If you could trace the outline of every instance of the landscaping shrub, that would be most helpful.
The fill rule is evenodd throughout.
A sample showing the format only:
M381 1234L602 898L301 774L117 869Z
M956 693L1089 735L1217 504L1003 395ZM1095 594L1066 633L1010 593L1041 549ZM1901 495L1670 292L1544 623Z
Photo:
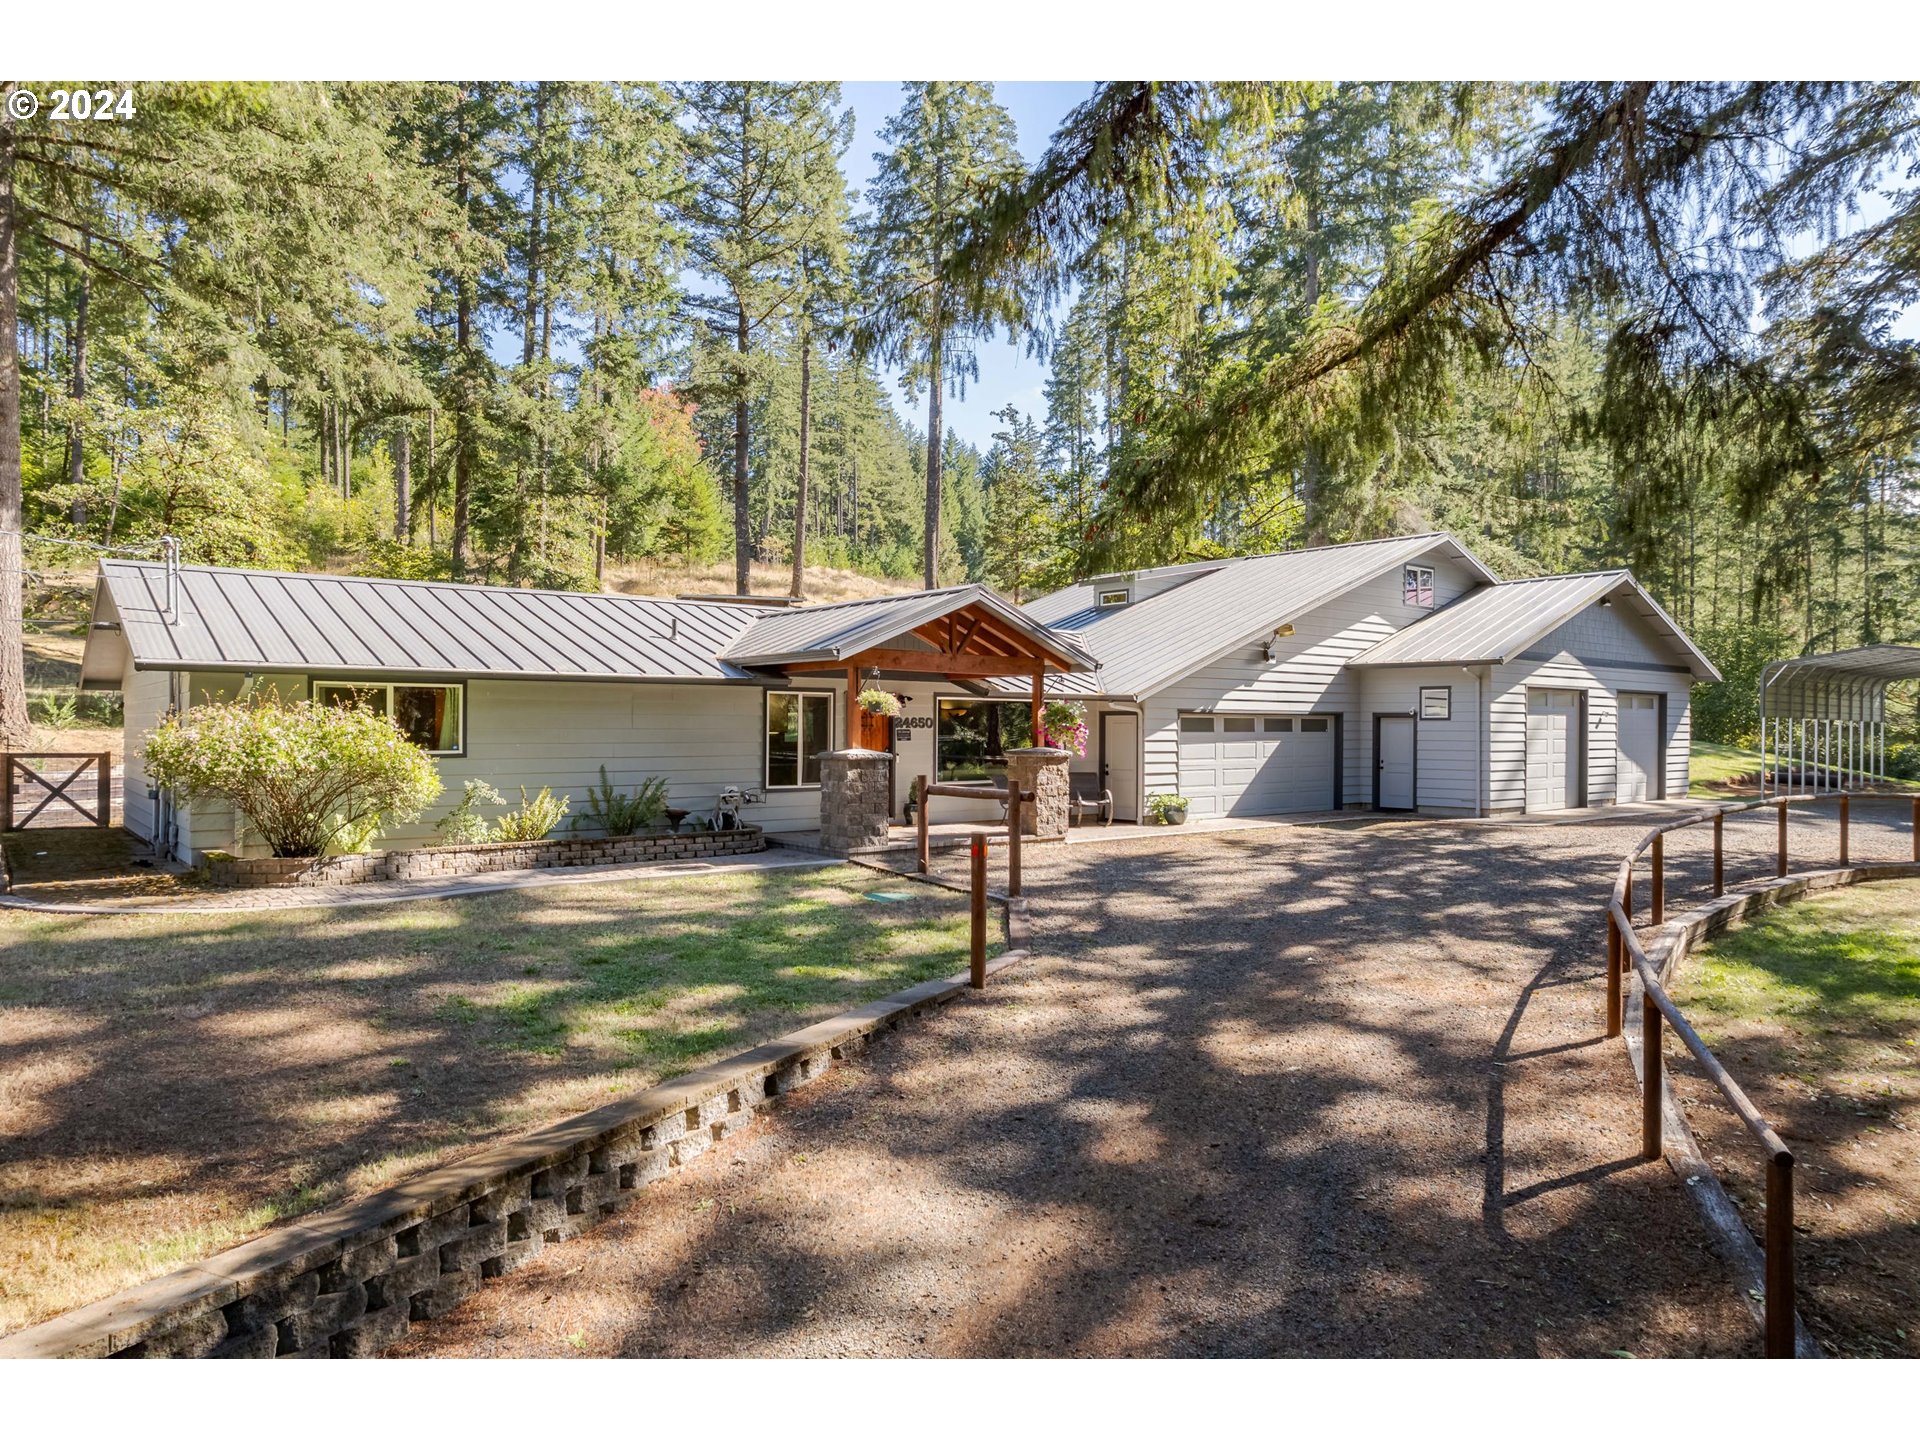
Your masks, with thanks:
M434 760L406 738L390 719L364 708L274 702L207 704L170 717L145 738L145 765L151 778L189 804L202 799L226 799L280 857L317 857L340 845L364 846L387 820L412 820L442 791Z
M668 782L664 777L646 777L631 795L618 791L612 786L604 765L599 768L600 786L588 788L587 814L574 816L573 824L576 829L585 824L597 825L607 837L628 836L659 825L664 818L667 806Z
M549 787L544 787L530 802L525 787L520 786L521 807L502 816L494 828L492 838L499 842L529 842L545 838L568 812L570 805L567 796L553 797Z
M470 779L464 783L461 800L448 813L435 823L435 829L452 845L473 845L486 843L490 836L490 827L486 819L477 813L476 806L505 804L504 797L484 780Z

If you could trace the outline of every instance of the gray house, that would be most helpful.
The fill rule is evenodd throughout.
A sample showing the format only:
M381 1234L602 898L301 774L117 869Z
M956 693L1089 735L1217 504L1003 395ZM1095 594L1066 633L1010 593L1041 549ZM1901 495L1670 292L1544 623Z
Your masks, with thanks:
M466 778L583 794L604 765L617 785L664 775L677 804L698 812L730 785L761 796L746 817L776 833L819 829L821 753L857 747L891 754L896 815L916 774L958 781L995 779L1007 750L1032 744L1040 695L1085 702L1090 733L1080 783L1112 790L1118 820L1138 819L1151 793L1183 793L1197 815L1261 815L1349 808L1464 815L1541 811L1683 795L1687 785L1690 686L1718 672L1625 570L1502 583L1451 535L1426 535L1105 575L1018 607L979 585L793 609L721 599L652 599L377 579L103 562L81 685L126 694L126 825L175 855L260 848L219 806L182 809L145 782L140 739L171 709L258 694L375 705L439 758L450 804ZM847 700L873 686L900 698L898 718L872 717ZM432 815L384 836L386 846L432 843ZM995 807L943 801L939 819L991 818Z

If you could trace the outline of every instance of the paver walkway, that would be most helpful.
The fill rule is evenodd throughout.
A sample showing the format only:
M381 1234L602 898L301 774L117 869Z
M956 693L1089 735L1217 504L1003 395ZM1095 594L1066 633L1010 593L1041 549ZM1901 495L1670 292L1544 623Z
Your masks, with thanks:
M556 1248L412 1338L403 1353L474 1355L1549 1355L1757 1353L1757 1330L1671 1171L1638 1161L1637 1097L1619 1045L1601 1038L1600 899L1617 858L1646 820L1617 825L1282 831L1034 850L1029 867L1037 959L826 1079L580 1240ZM1771 818L1728 822L1730 880L1770 875ZM1855 856L1896 859L1910 853L1903 807L1856 820ZM1675 909L1707 881L1704 831L1668 845ZM1831 824L1795 818L1800 853L1829 853Z
M547 886L661 878L715 870L820 867L844 862L818 854L772 849L748 855L691 860L496 872L462 877L366 882L349 885L200 891L187 898L170 895L140 896L85 902L49 901L18 893L0 896L0 907L69 914L101 914L163 912L199 914L367 906L446 899Z

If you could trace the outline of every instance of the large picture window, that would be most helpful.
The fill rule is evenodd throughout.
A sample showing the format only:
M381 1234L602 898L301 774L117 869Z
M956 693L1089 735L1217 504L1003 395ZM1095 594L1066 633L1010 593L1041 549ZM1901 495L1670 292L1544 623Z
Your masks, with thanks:
M939 701L936 744L936 781L947 783L983 782L998 783L1005 777L1005 751L1032 746L1032 707L1030 701L948 700Z
M832 695L822 692L769 691L767 695L767 737L766 784L769 789L819 785L821 781L819 754L832 746Z
M460 684L434 684L315 681L312 694L317 702L343 708L359 706L390 717L410 742L435 755L457 755L464 751L464 690Z

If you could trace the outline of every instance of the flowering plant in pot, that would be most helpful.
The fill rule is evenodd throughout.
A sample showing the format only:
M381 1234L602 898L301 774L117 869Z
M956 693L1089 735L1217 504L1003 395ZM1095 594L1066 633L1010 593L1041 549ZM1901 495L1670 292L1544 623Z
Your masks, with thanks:
M898 696L875 687L862 690L856 697L856 702L864 712L870 715L889 718L898 718L902 712L902 706Z
M1036 743L1053 745L1066 750L1077 758L1085 755L1089 733L1083 705L1055 700L1048 702L1042 707L1041 718L1042 732Z
M1184 824L1188 817L1189 800L1185 797L1167 794L1156 794L1148 798L1147 807L1150 816L1157 823L1169 825Z

